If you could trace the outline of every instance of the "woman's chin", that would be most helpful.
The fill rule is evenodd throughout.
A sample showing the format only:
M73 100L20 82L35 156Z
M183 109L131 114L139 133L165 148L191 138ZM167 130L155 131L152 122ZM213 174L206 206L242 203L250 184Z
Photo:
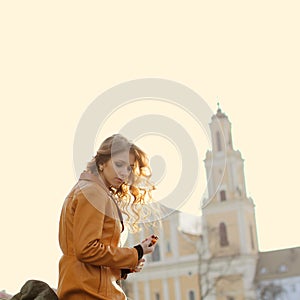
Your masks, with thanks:
M114 182L111 186L116 189L120 188L120 186L121 186L123 182L116 182L118 183Z

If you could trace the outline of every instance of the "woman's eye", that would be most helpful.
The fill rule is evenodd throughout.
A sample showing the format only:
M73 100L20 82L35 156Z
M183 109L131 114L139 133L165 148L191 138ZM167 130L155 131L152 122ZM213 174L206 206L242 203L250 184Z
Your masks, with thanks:
M125 167L125 164L121 162L115 162L115 166L118 168L122 168ZM127 171L130 172L132 171L132 167L131 166L127 166Z

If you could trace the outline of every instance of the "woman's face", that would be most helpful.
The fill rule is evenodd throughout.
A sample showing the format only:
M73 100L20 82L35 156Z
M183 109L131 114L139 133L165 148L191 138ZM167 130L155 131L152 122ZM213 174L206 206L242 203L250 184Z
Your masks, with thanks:
M132 169L134 165L135 160L135 156L132 154L126 151L116 154L114 154L111 159L102 165L103 169L101 173L106 185L108 187L112 186L116 188L120 187L123 182L127 180L132 171Z

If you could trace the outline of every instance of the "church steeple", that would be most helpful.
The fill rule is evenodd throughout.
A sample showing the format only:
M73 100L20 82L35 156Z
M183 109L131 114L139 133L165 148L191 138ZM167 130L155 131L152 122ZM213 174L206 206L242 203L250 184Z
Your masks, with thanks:
M233 149L232 141L231 128L231 124L226 114L222 112L222 111L218 102L218 109L216 114L212 116L212 121L210 124L211 131L212 137L212 149L214 153L226 153L226 150L229 151Z
M208 197L203 203L202 207L203 241L203 248L206 249L206 261L212 266L209 270L209 277L212 281L221 276L228 278L225 285L216 283L215 295L208 299L219 299L218 295L230 295L232 288L230 283L235 277L235 284L239 283L243 290L244 297L238 299L255 299L255 292L253 288L253 282L255 275L255 269L258 251L258 247L255 216L254 205L252 199L247 197L244 173L244 160L242 159L240 151L234 149L232 142L231 124L227 116L218 105L217 113L212 116L210 126L211 131L212 149L206 153L205 165L207 177ZM204 291L207 288L205 280L201 282ZM226 276L219 271L226 270ZM234 256L234 263L231 262Z
M218 108L217 113L212 116L210 125L212 145L212 150L206 153L205 165L206 169L208 185L208 201L214 200L237 199L246 199L246 188L244 174L244 160L242 159L240 151L234 150L232 140L231 124L226 114L221 109L218 103Z
M244 170L244 161L241 155L240 151L233 149L232 140L231 124L227 116L218 105L217 113L212 116L210 125L212 144L212 149L206 153L205 163L207 178L208 194L208 198L203 204L203 213L209 222L212 219L209 217L211 209L216 215L216 217L220 219L219 224L213 224L221 231L225 232L229 239L233 237L233 229L229 229L228 224L230 223L240 230L238 241L234 242L234 250L231 243L227 250L232 249L228 252L252 253L257 251L257 240L254 216L254 205L252 199L247 197ZM229 211L231 211L231 217L227 216ZM223 250L227 247L221 247Z

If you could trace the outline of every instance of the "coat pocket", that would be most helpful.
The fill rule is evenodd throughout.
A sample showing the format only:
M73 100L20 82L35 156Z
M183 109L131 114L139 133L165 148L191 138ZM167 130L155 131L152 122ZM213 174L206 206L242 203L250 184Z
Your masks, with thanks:
M104 276L103 278L101 267L84 264L82 262L81 266L81 270L80 275L82 287L85 290L95 294L99 294L99 291L102 291L103 287L103 282Z
M107 268L103 266L99 266L98 269L99 270L98 279L99 281L97 293L100 295L106 296L108 295L108 291L107 272Z
M99 266L98 269L98 277L99 275L98 280L98 286L97 293L99 293L101 289L101 276L102 278L101 273L101 266Z

